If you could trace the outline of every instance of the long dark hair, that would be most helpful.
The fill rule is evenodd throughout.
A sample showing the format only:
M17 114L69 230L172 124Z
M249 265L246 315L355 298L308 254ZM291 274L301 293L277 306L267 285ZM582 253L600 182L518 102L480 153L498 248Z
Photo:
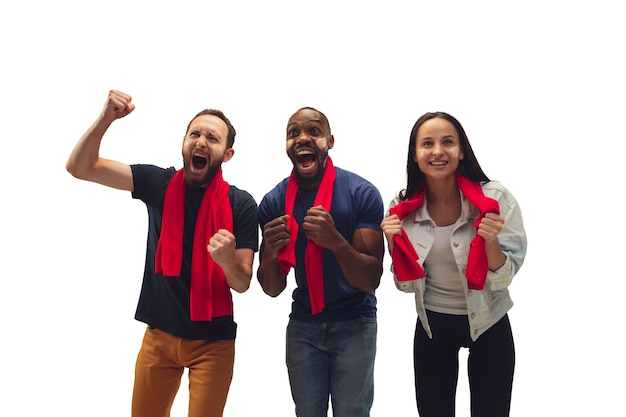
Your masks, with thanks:
M416 152L417 133L422 124L428 120L438 117L449 121L455 128L458 133L461 147L464 157L459 163L457 170L459 174L471 180L478 182L490 181L483 171L478 162L463 128L459 121L452 116L444 112L429 112L422 115L415 123L411 131L407 159L407 184L405 189L400 192L398 196L400 200L406 200L417 192L424 186L425 178L424 173L419 169L418 164L413 160Z

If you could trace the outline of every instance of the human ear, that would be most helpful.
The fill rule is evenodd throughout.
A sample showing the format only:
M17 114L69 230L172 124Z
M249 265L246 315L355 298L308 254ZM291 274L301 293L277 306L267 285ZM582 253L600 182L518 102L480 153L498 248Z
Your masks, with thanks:
M233 148L229 148L226 152L223 158L222 162L227 162L232 158L234 154L234 150Z

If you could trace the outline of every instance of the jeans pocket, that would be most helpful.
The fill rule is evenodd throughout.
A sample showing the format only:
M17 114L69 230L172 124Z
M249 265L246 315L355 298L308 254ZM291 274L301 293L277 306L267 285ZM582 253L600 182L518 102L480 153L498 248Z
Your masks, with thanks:
M377 318L375 317L360 317L359 320L360 321L364 323L375 323L377 322Z

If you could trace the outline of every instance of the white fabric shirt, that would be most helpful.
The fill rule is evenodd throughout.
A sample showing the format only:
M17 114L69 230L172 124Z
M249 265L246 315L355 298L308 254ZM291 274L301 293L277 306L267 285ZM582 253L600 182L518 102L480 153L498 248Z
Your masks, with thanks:
M455 224L447 226L439 227L434 228L435 236L434 245L430 250L427 257L424 261L425 268L428 268L428 281L425 287L424 298L424 303L427 310L445 314L462 315L467 315L467 306L462 281L459 277L459 272L450 241Z
M450 242L464 290L471 338L475 341L482 334L503 317L513 305L508 288L523 263L527 248L527 241L521 211L515 198L501 183L493 181L482 184L484 195L499 201L500 213L505 219L504 227L498 236L499 243L506 257L504 265L497 270L488 272L486 283L483 290L468 290L465 273L470 244L475 235L473 223L479 214L478 209L467 200L461 192L462 204L461 215L454 225L450 238ZM402 220L402 224L419 257L418 261L422 266L435 241L435 224L429 216L424 202L414 213ZM432 333L427 319L424 301L425 287L428 281L428 269L424 268L427 278L400 282L394 274L394 280L397 288L402 291L415 293L416 310L428 335L432 339ZM396 197L391 203L391 208L400 202Z

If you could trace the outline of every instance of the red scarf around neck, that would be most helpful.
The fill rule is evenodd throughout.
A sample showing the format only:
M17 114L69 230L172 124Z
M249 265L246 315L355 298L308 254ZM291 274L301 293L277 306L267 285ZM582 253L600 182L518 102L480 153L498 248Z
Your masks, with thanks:
M232 314L232 297L222 268L214 262L206 247L210 239L217 230L222 229L233 231L232 211L228 194L231 186L222 179L222 171L219 170L205 191L197 215L193 238L190 292L190 316L192 321L211 321L213 317ZM183 250L183 241L186 185L182 168L172 178L165 193L162 218L162 227L155 257L155 272L168 277L179 277L181 273Z
M425 273L418 261L419 257L403 228L401 235L395 235L393 239L392 261L395 275L399 281L408 281L426 277ZM476 234L470 245L466 273L469 289L482 290L485 284L488 270L488 262L484 239ZM494 213L499 214L499 206L497 201L484 195L480 184L458 174L456 178L458 186L463 194L473 205L477 207L480 213L473 224L476 230L486 213ZM396 214L401 220L415 210L423 203L426 191L423 187L420 191L390 209L390 215Z
M311 240L308 239L305 254L305 271L311 306L312 314L316 315L322 311L324 307L323 262L323 248ZM296 262L295 249L299 226L293 215L296 197L298 192L298 186L293 169L286 188L285 213L290 217L287 225L290 229L290 243L282 249L278 257L278 262L282 273L285 277L291 268L295 267ZM327 157L326 166L314 202L314 206L322 205L330 213L336 174L334 166L330 157Z

